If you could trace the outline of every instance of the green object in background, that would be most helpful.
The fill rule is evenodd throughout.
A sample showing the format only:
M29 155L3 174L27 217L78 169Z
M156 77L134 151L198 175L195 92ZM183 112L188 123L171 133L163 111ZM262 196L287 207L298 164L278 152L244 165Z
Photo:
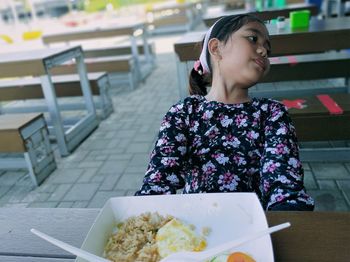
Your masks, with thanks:
M255 0L255 7L257 11L261 11L263 8L263 1L261 0Z
M290 20L290 27L293 28L306 28L309 26L310 12L309 10L300 10L302 11L298 11L290 12L289 16Z
M93 12L105 10L107 5L110 4L114 7L114 9L118 8L120 6L118 0L85 0L84 3L84 7L85 11L89 12Z
M275 0L275 7L280 8L282 8L286 6L286 0Z

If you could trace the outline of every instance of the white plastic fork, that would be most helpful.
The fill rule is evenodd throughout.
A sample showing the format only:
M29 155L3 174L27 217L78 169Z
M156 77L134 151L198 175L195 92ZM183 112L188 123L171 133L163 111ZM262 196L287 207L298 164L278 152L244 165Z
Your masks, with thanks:
M62 249L68 252L86 260L90 262L111 262L111 261L101 257L95 255L84 250L78 248L59 240L52 237L35 229L32 228L30 231L41 238Z
M204 251L198 252L186 252L188 251L174 253L161 260L161 262L200 262L215 256L216 255L230 250L247 242L254 240L263 236L267 234L270 234L288 227L291 225L289 222L287 222L255 233L248 234L244 236L238 238L232 241L224 243L220 245Z

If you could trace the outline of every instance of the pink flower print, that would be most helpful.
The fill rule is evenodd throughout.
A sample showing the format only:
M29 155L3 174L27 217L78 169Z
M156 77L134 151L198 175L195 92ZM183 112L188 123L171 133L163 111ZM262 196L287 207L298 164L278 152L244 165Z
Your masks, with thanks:
M226 135L228 136L224 136L223 135L222 140L224 140L223 145L226 146L230 145L231 146L235 148L236 148L240 145L240 141L235 137L231 135Z
M212 118L214 111L210 110L206 110L203 115L202 118L202 119L207 120L211 118Z
M187 150L185 146L182 146L178 147L178 149L179 150L181 155L185 155Z
M163 137L163 138L158 139L157 144L157 146L162 146L162 145L167 143L168 142L167 138Z
M289 149L285 144L281 143L276 146L276 150L277 154L288 154L290 150Z
M195 132L197 132L199 125L198 121L192 121L190 125L190 131Z
M244 114L239 114L237 117L236 115L235 122L238 127L246 127L247 125L247 118L249 117L242 115Z
M263 184L263 188L264 192L268 192L270 188L270 183L268 181L264 180Z
M288 184L292 182L284 175L281 175L275 180L279 181L284 184Z
M236 156L233 156L233 159L235 163L237 163L238 166L246 164L246 162L245 158L242 157L238 155L234 155Z
M233 121L233 120L227 116L221 116L220 119L221 124L223 127L227 127L234 122Z
M209 129L211 130L208 130L205 134L205 136L207 136L211 139L216 137L219 131L217 127L215 126L214 126Z
M166 146L162 148L161 149L162 152L167 154L173 152L173 146Z
M204 171L204 174L208 175L214 173L216 170L215 166L210 160L209 162L202 166L202 170Z
M269 172L273 173L280 165L280 163L276 162L276 163L271 160L265 163L264 164L263 168L263 172Z
M186 140L186 138L184 134L180 133L176 136L175 137L176 141L181 142L187 141Z
M160 182L161 180L161 173L158 171L150 175L150 179L154 182Z
M215 158L219 164L225 165L229 160L230 159L223 154L222 153L214 155Z
M259 133L258 133L254 131L249 131L247 135L247 138L251 140L254 140L258 138L259 137Z
M272 116L271 121L274 122L280 118L284 113L281 111L274 111L272 114Z
M286 126L283 126L281 127L277 130L276 135L283 135L287 134L288 129L287 128Z
M164 120L161 122L160 131L164 131L163 130L170 127L171 126L169 121L168 120Z
M236 175L232 174L228 172L224 173L224 174L219 176L218 184L221 184L220 188L218 189L222 190L227 189L231 191L232 191L236 190L237 184L238 186L238 181L240 181L239 177Z
M293 158L291 158L288 160L288 164L292 166L293 168L297 168L301 166L300 160L297 159L292 157Z
M183 104L177 104L177 105L170 108L169 112L174 113L178 112L183 109Z
M163 157L161 161L161 163L165 166L173 167L173 166L177 165L176 159L178 158L170 157Z

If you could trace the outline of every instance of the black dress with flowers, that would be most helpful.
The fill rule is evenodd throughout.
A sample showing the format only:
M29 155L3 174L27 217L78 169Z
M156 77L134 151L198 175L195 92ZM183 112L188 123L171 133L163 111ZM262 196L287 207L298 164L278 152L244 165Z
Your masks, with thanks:
M312 210L314 206L313 199L306 194L303 184L303 170L299 157L297 141L294 128L285 106L275 100L253 98L250 102L235 104L228 104L212 101L208 101L202 96L191 96L172 106L163 119L161 125L158 139L152 152L150 162L141 189L134 195L165 194L174 194L179 189L183 189L183 193L238 192L256 192L264 208L270 210Z

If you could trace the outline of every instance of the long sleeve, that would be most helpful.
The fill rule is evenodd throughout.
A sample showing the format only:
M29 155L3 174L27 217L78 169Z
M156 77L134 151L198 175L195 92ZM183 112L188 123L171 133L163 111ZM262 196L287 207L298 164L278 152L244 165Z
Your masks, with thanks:
M178 103L169 109L162 121L157 141L151 154L150 161L143 182L141 189L134 194L137 195L162 194L175 194L177 189L180 189L184 187L184 176L186 167L187 143L187 134L188 116L185 111L184 104Z
M302 211L313 210L314 206L314 202L312 198L306 194L303 182L304 172L299 157L299 150L294 127L285 106L277 102L272 102L267 109L267 118L264 127L264 133L265 137L263 154L261 159L260 172L260 190L263 206L268 210L298 210Z

